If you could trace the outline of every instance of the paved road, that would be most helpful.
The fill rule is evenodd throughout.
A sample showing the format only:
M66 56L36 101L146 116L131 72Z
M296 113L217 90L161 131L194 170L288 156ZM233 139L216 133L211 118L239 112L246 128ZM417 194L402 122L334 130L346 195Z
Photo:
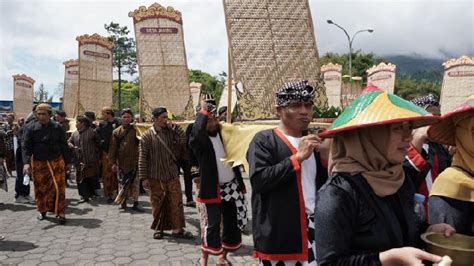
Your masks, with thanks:
M68 223L63 226L57 224L54 218L42 221L37 221L35 205L14 203L14 179L10 178L9 183L10 192L0 191L0 202L5 203L0 208L0 234L5 235L5 239L0 242L0 264L41 265L72 264L77 265L115 265L119 264L148 265L192 265L200 256L200 240L198 236L195 240L181 240L173 239L168 236L160 240L155 240L151 237L153 232L149 227L152 221L151 209L146 196L140 196L140 201L147 213L138 213L130 211L120 211L116 204L107 204L104 198L95 198L89 203L77 204L79 198L75 184L66 190ZM250 256L252 248L251 235L243 235L243 246L238 252L230 255L229 260L235 265L254 265L258 262ZM197 236L199 224L195 208L184 207L187 229ZM250 186L246 180L248 191ZM212 266L215 261L210 261Z

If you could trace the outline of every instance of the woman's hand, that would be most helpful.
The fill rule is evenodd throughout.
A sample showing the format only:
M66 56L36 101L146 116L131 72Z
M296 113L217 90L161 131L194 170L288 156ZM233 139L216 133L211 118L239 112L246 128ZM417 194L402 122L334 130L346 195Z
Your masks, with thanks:
M434 262L434 263L438 262L442 259L441 257L421 250L416 248L408 247L401 248L396 248L385 251L379 254L379 258L383 266L400 265L423 265L422 261L424 260Z
M449 237L455 233L457 231L450 225L445 223L442 223L438 224L431 225L427 228L426 232L430 232L439 233L443 234L445 237Z

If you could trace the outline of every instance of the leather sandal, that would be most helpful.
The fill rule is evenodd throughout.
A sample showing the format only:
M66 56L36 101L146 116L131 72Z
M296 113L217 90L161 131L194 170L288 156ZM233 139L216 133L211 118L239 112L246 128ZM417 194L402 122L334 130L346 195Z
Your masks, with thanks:
M58 217L58 222L60 225L64 225L66 222L66 218L64 217Z
M37 220L41 221L45 219L46 217L46 213L41 213L36 217L37 219Z
M159 231L155 231L157 232L154 232L153 237L154 239L158 240L163 238L163 233Z
M182 229L177 233L172 233L171 236L175 238L185 239L192 240L194 239L194 237L192 233L183 229Z

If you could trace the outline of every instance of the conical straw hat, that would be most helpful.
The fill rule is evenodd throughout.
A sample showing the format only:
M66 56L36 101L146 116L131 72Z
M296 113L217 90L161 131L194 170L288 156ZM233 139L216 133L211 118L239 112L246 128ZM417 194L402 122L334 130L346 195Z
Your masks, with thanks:
M474 116L474 94L467 98L465 102L450 112L447 113L441 117L440 123L431 126L428 130L428 137L433 141L438 143L447 145L456 146L454 135L455 135L455 130L456 122L468 117Z
M330 129L320 134L321 137L331 137L336 133L349 130L378 125L397 123L408 121L412 122L413 128L426 126L437 122L441 118L433 116L422 108L393 94L388 93L370 84L364 90L361 95L353 101L333 123Z

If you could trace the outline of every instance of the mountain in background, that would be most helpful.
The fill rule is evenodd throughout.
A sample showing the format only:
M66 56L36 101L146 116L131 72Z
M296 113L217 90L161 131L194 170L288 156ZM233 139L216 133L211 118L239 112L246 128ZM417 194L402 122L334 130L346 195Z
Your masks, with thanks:
M411 56L409 55L390 55L381 57L386 61L396 65L396 70L397 78L412 79L418 81L433 82L431 83L442 84L443 72L444 72L442 64L447 60L443 59L436 59L426 58L416 55Z

